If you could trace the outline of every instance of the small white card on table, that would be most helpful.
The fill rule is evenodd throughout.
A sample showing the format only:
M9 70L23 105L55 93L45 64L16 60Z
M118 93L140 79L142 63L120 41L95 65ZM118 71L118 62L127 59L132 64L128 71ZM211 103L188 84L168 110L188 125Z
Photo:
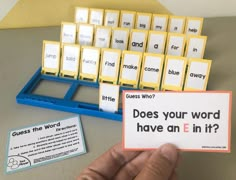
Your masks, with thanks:
M80 155L86 153L86 148L83 133L82 125L79 116L61 120L40 124L19 129L11 130L8 137L7 157L5 163L5 167L6 173L11 173L22 170L42 165L72 157Z

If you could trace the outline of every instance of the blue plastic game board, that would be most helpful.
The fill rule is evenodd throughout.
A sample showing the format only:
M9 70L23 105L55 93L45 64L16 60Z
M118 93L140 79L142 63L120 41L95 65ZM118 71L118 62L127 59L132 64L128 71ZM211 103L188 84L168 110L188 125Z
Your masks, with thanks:
M99 109L99 105L90 103L81 102L73 100L72 99L74 95L77 91L80 86L87 86L93 88L99 88L99 84L97 81L96 83L87 81L71 79L41 74L41 67L40 67L19 93L16 97L17 103L46 108L63 111L92 116L109 119L111 120L122 121L122 111L121 107L116 113L105 112ZM34 94L32 93L41 80L45 80L68 84L70 86L63 98L57 98L49 96ZM130 89L131 88L121 87L120 90Z

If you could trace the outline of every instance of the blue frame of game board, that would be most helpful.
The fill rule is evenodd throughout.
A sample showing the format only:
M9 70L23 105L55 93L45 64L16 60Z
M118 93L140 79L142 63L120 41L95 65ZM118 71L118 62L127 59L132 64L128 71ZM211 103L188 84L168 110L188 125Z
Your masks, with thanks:
M41 67L40 67L19 93L16 97L17 103L40 107L69 112L97 117L109 119L111 120L122 121L122 110L120 107L117 113L106 112L99 109L99 105L90 103L81 102L72 100L73 96L77 91L80 86L86 86L94 88L99 88L99 82L93 82L59 77L51 75L47 75L41 74ZM45 80L69 84L70 87L64 96L64 98L57 98L49 96L42 95L32 94L33 91L41 80ZM120 90L126 90L132 88L121 87Z

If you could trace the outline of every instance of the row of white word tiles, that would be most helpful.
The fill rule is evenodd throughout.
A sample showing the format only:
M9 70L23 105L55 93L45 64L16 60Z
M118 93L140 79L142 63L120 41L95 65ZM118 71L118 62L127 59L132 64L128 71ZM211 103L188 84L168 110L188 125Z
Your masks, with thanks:
M74 44L77 43L83 46L93 46L101 48L108 48L133 51L153 53L180 56L185 56L189 58L203 58L206 46L207 36L190 35L175 33L160 32L154 31L132 29L130 30L126 28L114 28L103 26L99 26L95 27L89 24L79 24L78 29L78 33L76 33L76 23L62 23L61 32L61 43L70 43Z
M82 80L89 80L95 82L108 82L113 84L117 84L134 88L162 90L206 90L211 64L211 60L207 60L194 58L187 59L186 57L174 56L166 56L159 54L135 52L133 51L123 51L112 49L108 49L106 48L102 49L94 47L65 44L62 49L62 53L60 53L60 42L44 41L43 44L42 71L43 74L53 74L57 76L58 74L63 77L72 77L76 79L78 78Z
M74 23L88 23L94 25L101 25L115 27L120 27L134 29L140 29L160 31L165 31L177 33L182 33L200 35L202 30L203 22L203 18L197 17L173 16L162 14L145 13L141 12L121 10L99 9L93 8L76 7L75 12Z

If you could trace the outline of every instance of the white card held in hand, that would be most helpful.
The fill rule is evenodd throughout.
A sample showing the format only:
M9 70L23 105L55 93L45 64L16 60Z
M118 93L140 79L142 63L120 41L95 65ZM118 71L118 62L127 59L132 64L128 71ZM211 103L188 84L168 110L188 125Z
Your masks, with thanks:
M50 41L43 41L43 45L42 60L42 73L47 74L47 73L50 74L58 75L59 71L60 61L60 42Z
M203 18L191 17L187 17L186 24L185 33L188 34L201 35L203 23Z
M140 83L139 87L142 89L148 88L152 88L156 90L159 90L161 78L162 76L162 69L164 61L164 55L148 53L144 53L143 58L143 63L141 71Z
M119 23L119 19L120 13L118 10L110 10L106 9L105 12L104 26L117 27L118 27Z
M160 31L164 32L167 31L168 20L169 16L168 15L158 14L153 14L152 19L152 24L151 29L155 31Z
M188 91L193 90L198 90L202 91L206 90L207 84L208 82L211 65L211 60L200 59L190 58L188 62L188 69L185 82L184 90Z
M61 41L62 45L64 43L69 43L74 44L76 41L76 25L75 23L63 22L62 21L61 28Z
M136 15L136 22L135 29L140 29L149 30L151 25L151 21L152 15L151 13L142 13L138 12Z
M186 35L184 34L173 33L169 33L168 36L167 41L166 54L168 55L179 56L183 56L186 42Z
M110 27L102 26L97 26L96 29L95 36L94 45L95 47L104 48L109 48L110 44L111 33L111 29Z
M119 97L119 85L116 85L104 83L100 83L99 88L99 109L101 109L101 110L114 113L118 111Z
M143 52L146 50L146 44L147 40L148 32L147 30L142 30L132 29L130 33L129 48L130 51L134 51Z
M117 84L119 71L120 66L120 62L121 50L115 49L102 49L101 58L102 56L101 61L100 71L99 80L102 82L112 82L113 84Z
M134 28L135 23L136 13L135 11L121 11L120 22L120 27L124 28L128 28L130 29Z
M140 72L142 56L142 54L141 52L127 51L123 51L122 61L121 63L120 74L119 83L122 85L126 85L136 87L138 86L138 83Z
M100 54L100 49L95 47L84 46L83 48L82 46L82 54L80 63L80 79L89 80L97 81L98 73L99 64Z
M114 49L127 50L129 37L129 29L127 28L113 28L112 33L112 35L111 48Z
M70 76L76 79L77 79L79 67L80 50L80 46L79 45L65 44L64 44L62 52L61 68L60 72L61 76Z
M185 24L186 18L183 16L170 16L169 19L169 24L168 29L169 27L168 31L172 33L184 33Z
M207 36L190 35L188 35L187 45L186 50L185 56L188 58L203 58L205 50L207 38Z
M95 25L80 23L78 25L78 29L77 42L78 44L88 46L92 46L93 42L94 26Z
M187 59L184 57L170 56L166 56L164 74L163 73L162 89L165 90L174 90L181 91L183 87L183 85L185 74Z
M232 91L217 91L195 92L173 92L126 90L128 91L123 91L123 146L124 150L140 151L147 150L154 150L164 144L169 143L173 144L182 151L187 151L221 153L230 153L231 149L231 141Z
M103 21L104 11L103 9L98 9L92 8L90 9L89 24L96 25L103 25Z
M74 19L75 23L88 23L89 12L89 8L80 7L76 7L75 10L75 17Z
M148 40L147 49L146 51L150 53L164 54L165 50L166 40L167 36L167 32L150 31L149 30Z

